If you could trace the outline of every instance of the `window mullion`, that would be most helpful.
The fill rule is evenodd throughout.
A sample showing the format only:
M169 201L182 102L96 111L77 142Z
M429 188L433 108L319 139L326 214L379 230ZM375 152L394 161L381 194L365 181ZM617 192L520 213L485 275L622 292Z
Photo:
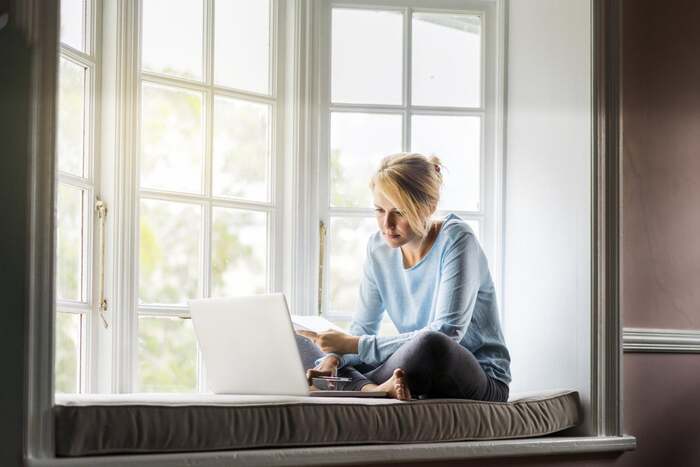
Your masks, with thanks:
M84 66L91 69L96 66L96 59L94 54L90 55L84 52L75 49L70 46L61 43L60 50L60 54L64 57L79 65Z
M59 312L80 314L89 313L91 309L89 305L85 303L66 300L56 300L56 308Z
M204 129L205 144L204 153L204 194L208 201L203 206L204 211L202 217L203 221L202 228L203 247L202 256L203 267L202 272L202 296L207 297L211 296L211 263L213 210L212 206L213 186L213 175L212 171L213 163L214 92L213 82L214 72L214 65L213 61L214 53L214 0L205 0L204 49L205 80L207 84L207 90L205 94Z
M406 109L403 115L403 120L402 151L407 152L411 152L411 114L412 92L411 86L412 58L412 49L411 45L412 37L412 15L413 9L407 8L404 13L404 42L403 46L404 60L403 80L404 92L404 105Z
M205 0L204 24L203 28L204 38L203 62L205 67L204 76L207 87L205 95L204 128L205 147L204 152L204 194L207 198L207 202L203 206L202 221L202 233L203 247L202 252L201 293L203 297L210 297L212 288L212 263L213 209L212 205L213 187L213 136L214 114L214 89L213 85L214 77L214 8L215 0ZM196 357L196 384L198 392L203 392L206 388L203 360L199 346L197 346Z
M58 182L61 184L68 185L86 190L93 189L94 184L88 179L63 172L58 172L56 177Z
M328 217L371 217L374 215L372 209L368 208L355 208L333 207L328 208Z

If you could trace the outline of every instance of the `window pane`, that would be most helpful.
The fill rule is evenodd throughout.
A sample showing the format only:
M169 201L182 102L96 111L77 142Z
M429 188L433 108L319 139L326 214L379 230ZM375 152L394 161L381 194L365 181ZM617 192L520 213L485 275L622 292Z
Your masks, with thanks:
M203 48L203 0L143 0L142 53L142 65L145 70L198 80L202 80Z
M329 288L330 314L339 314L350 315L356 311L358 302L359 286L365 260L367 243L370 235L377 231L377 224L375 219L369 218L333 217L331 221L330 230L329 257L330 263Z
M190 320L165 317L139 317L139 330L138 334L139 344L138 367L139 377L138 390L145 392L195 392L197 385L197 346L193 328Z
M481 70L481 17L472 15L421 13L414 13L412 21L412 105L447 106L476 107L480 106Z
M332 67L331 98L332 102L379 104L402 104L403 30L403 12L334 8L332 14Z
M331 143L330 163L331 205L346 207L369 207L373 204L368 182L384 156L402 151L402 115L348 113L331 113Z
M270 142L270 133L271 109L270 105L217 96L215 100L213 156L213 191L215 195L235 197L259 201L269 201L269 188Z
M79 392L80 360L81 322L81 315L73 313L68 313L56 312L55 333L55 391L58 393L75 393Z
M58 167L60 171L67 172L77 176L84 176L84 161L83 163L85 127L85 90L87 71L84 67L62 57L60 61L59 77L57 145Z
M266 0L216 0L215 17L214 79L217 84L248 91L269 94L270 70L270 2Z
M246 295L265 293L266 289L267 241L267 214L259 212L254 212L223 208L213 208L212 254L212 296L223 296Z
M61 42L85 53L85 42L84 38L85 30L85 0L61 0L60 25L60 34Z
M56 283L57 299L64 300L84 301L83 282L84 223L84 193L82 189L59 183L57 197L57 238Z
M145 83L143 89L142 121L141 184L145 187L174 191L199 193L202 191L203 141L202 119L203 99L201 93Z
M201 210L200 206L188 204L145 199L140 202L140 230L139 295L141 303L158 304L185 304L188 299L200 296L199 290Z
M412 119L412 151L428 155L432 154L437 155L446 167L442 172L444 181L439 209L444 210L479 210L480 202L480 154L481 124L480 117L464 116L414 115Z

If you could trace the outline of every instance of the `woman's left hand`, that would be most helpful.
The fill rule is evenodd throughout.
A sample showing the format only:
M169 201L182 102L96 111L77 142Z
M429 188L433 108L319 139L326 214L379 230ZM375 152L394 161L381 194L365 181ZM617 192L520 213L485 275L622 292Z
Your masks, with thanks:
M353 336L337 331L326 331L318 333L310 331L305 331L299 330L297 333L311 340L325 353L334 353L341 354L358 353L359 336Z

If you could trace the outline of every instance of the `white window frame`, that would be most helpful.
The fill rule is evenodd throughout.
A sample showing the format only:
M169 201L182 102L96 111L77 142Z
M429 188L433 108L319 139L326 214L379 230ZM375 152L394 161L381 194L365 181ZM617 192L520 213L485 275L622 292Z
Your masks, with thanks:
M283 238L281 231L284 195L282 187L284 156L283 148L284 132L284 71L279 37L283 30L283 2L272 0L270 11L271 44L270 51L270 96L228 88L213 83L214 43L214 0L204 0L203 76L201 82L141 70L141 0L131 0L105 6L106 48L110 49L111 72L117 76L105 77L117 98L105 97L113 105L108 109L122 132L114 135L105 124L106 143L115 149L105 148L109 165L116 170L102 174L112 179L105 194L113 206L114 214L109 225L115 239L108 261L114 305L113 310L114 329L111 336L111 345L106 345L100 359L112 369L103 378L103 386L110 392L129 393L136 389L138 374L138 316L189 318L187 306L140 305L138 301L139 233L139 199L154 199L191 203L202 206L201 244L202 293L205 297L210 295L211 216L212 208L219 206L266 213L267 217L267 290L274 291L281 289L284 254L280 254ZM202 194L177 193L140 187L139 177L141 87L144 82L201 92L203 97L204 179ZM271 104L270 201L266 202L245 201L216 197L211 193L212 174L211 165L212 155L213 107L215 94ZM207 390L199 352L197 358L197 391Z
M493 0L411 0L403 1L379 0L341 0L329 2L319 2L317 6L320 23L318 49L315 54L319 62L320 117L318 121L319 133L319 218L328 231L331 227L331 218L336 216L366 218L374 218L372 208L354 208L332 207L330 200L330 116L332 112L358 112L402 115L402 151L411 151L411 118L415 115L461 115L481 117L480 174L480 205L477 211L460 210L438 211L435 215L440 218L452 211L466 220L478 220L480 241L490 262L490 266L500 303L502 303L502 230L503 200L501 195L503 174L503 127L497 123L503 121L505 51L503 46L505 34L505 15ZM341 104L331 102L331 29L333 8L385 11L395 11L403 13L402 103L393 105ZM462 107L420 106L411 104L412 12L468 14L481 17L481 46L480 107ZM323 264L318 268L323 277L321 313L332 319L350 320L351 315L337 313L330 309L330 288L325 285L330 283L330 237L326 236L324 244Z
M85 52L59 41L60 57L87 69L87 76L85 87L83 164L83 177L60 171L56 160L56 194L61 184L84 190L83 209L83 222L84 244L81 252L83 273L81 288L84 292L84 301L62 300L56 299L56 313L68 313L78 315L81 322L80 331L77 393L96 391L98 387L98 362L96 358L101 323L97 309L98 260L96 238L97 222L95 212L95 204L100 192L100 158L99 141L100 117L101 37L101 3L94 0L85 0L83 37Z
M288 465L292 464L323 465L333 458L341 462L351 457L358 462L409 461L600 452L635 449L636 438L623 434L620 384L622 337L620 325L619 288L620 204L619 101L617 52L619 45L619 1L593 0L592 14L594 67L593 80L593 234L591 363L593 430L592 436L558 437L500 441L420 444L409 447L389 445L328 447L152 455L106 456L82 458L56 458L54 453L53 392L53 369L54 296L53 259L55 219L53 214L55 158L54 154L58 3L38 0L15 1L15 20L31 49L31 77L28 132L29 178L28 295L26 381L9 381L10 386L27 389L23 453L29 466L108 465L169 465L184 466L196 462L200 465ZM312 0L287 0L291 16L288 24L295 50L289 68L304 67L296 59L308 52L314 39ZM313 113L308 105L314 98L306 79L306 71L301 71L288 87L295 95L291 127L296 134L286 136L295 141L294 149L307 148L313 143L313 133L303 125ZM308 159L309 152L298 152L291 164L294 169L292 176L300 188L296 199L306 199L315 191L302 174L315 164ZM116 88L114 105L121 116L133 103L123 83L129 81L121 72L107 87ZM117 42L109 53L129 57L122 43ZM301 243L298 235L286 243L299 252ZM119 7L133 15L131 2L120 2ZM285 286L291 283L288 265L285 269ZM129 137L128 130L118 129L115 133ZM313 263L302 261L300 265L313 268ZM502 7L506 6L504 0L495 0ZM298 229L295 234L314 231ZM297 225L294 219L287 227ZM115 275L122 274L119 266Z
M139 205L141 199L152 199L193 204L202 207L202 215L200 235L201 262L199 266L201 275L200 292L205 298L211 294L210 276L212 207L224 207L265 213L267 217L267 291L280 290L282 255L278 254L282 240L281 230L282 208L281 172L279 168L283 163L283 156L279 142L282 138L283 118L282 106L283 100L283 77L278 50L280 27L279 3L272 0L270 11L270 67L271 75L269 96L225 87L214 83L214 0L203 0L203 74L201 82L143 70L140 62L141 52L133 53L125 73L129 75L130 93L136 101L128 111L133 118L123 115L131 135L129 149L123 156L131 159L123 168L122 180L130 180L117 203L127 208L122 212L123 223L114 226L123 242L116 245L119 256L132 259L125 267L125 283L114 288L125 308L119 313L117 325L124 330L115 339L113 364L115 369L114 377L118 392L132 392L138 387L138 317L170 317L189 318L188 306L164 305L143 305L138 303L139 275ZM141 93L142 83L152 83L178 89L201 91L203 98L203 133L205 142L203 155L204 177L201 194L181 193L140 187L140 135ZM271 186L269 202L237 200L215 196L212 192L212 152L214 95L221 95L271 105L271 146L269 180ZM124 39L126 47L133 51L141 51L142 1L137 0L132 7L110 12L115 16L122 15L130 25ZM202 368L201 354L197 350L197 391L206 391L206 383Z

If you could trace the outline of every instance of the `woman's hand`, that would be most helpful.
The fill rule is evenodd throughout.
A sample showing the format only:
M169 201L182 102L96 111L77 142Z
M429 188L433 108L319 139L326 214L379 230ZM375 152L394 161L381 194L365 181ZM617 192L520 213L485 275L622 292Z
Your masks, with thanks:
M299 330L297 333L311 340L325 353L336 353L341 354L358 353L359 336L353 336L337 331L326 331L318 333L310 331Z
M312 382L313 378L320 376L337 376L337 370L340 362L337 357L333 355L329 355L322 360L315 368L307 370L306 376L309 386L312 386ZM332 383L329 383L329 389L332 385Z

